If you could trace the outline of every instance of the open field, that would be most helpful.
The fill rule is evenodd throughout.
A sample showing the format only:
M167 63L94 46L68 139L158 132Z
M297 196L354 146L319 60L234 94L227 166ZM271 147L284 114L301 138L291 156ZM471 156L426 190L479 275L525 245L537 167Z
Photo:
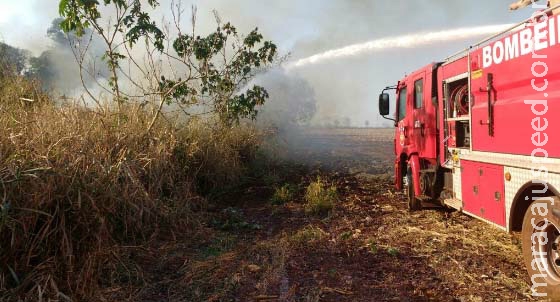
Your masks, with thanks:
M293 138L287 142L289 152L288 157L297 162L307 164L308 166L315 167L353 174L360 172L373 175L392 173L394 157L393 144L394 129L365 129L359 128L337 129L312 129L304 130Z
M404 196L392 188L392 130L356 129L314 129L301 132L298 139L287 142L290 151L286 151L296 163L269 167L262 185L247 186L247 190L223 197L223 206L211 207L200 232L194 237L152 246L134 256L142 275L142 282L123 288L108 288L105 293L117 300L172 301L532 301L522 265L520 246L516 238L481 222L451 211L437 210L408 213ZM338 195L332 212L328 215L311 214L305 210L305 188L319 177L327 184L336 186ZM285 184L293 193L284 198L271 199L274 189Z

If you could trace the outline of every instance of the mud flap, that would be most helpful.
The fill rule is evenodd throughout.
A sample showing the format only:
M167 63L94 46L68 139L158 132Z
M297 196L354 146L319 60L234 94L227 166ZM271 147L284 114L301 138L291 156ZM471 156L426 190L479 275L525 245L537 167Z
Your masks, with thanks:
M422 196L422 194L420 186L420 165L419 160L417 155L412 155L409 160L409 163L412 171L414 183L413 184L414 189L416 197L417 196Z
M401 164L400 160L396 160L395 163L394 169L395 181L396 190L401 191L403 187L402 173L401 168Z

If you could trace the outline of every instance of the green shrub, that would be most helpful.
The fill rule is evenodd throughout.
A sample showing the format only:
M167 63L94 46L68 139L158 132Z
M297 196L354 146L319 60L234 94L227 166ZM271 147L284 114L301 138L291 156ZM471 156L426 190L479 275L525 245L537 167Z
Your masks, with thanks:
M284 204L289 202L294 198L296 191L297 190L295 186L290 184L286 184L284 185L276 188L274 193L272 197L271 198L271 202L276 205L279 205Z
M378 246L374 240L373 239L369 239L367 242L367 246L369 247L369 252L372 254L377 254L378 250Z
M400 253L398 249L396 248L390 247L388 248L387 249L387 253L392 256L394 257L398 257Z
M305 228L301 229L298 231L291 237L291 241L297 244L304 244L318 241L324 238L326 235L325 231L324 231L320 228L312 226L306 226Z
M306 190L305 199L306 202L305 207L305 212L309 214L326 214L330 213L333 209L336 201L338 197L336 186L333 185L329 186L323 181L319 177L316 181L310 183Z
M350 239L351 238L352 238L353 233L351 231L347 231L340 234L340 239L344 241L346 241Z

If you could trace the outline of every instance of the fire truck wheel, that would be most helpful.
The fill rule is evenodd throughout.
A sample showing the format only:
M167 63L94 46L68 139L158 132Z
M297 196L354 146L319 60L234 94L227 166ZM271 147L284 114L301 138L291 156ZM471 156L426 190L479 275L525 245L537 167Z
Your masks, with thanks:
M414 182L415 180L413 176L412 170L410 166L408 166L407 169L407 185L406 189L408 198L408 202L409 210L412 211L418 211L422 209L422 205L420 200L416 197L414 189Z
M544 198L533 202L527 211L524 217L522 229L522 243L524 262L529 274L531 285L533 290L533 294L540 295L547 294L547 298L551 301L560 301L560 198L556 197L552 198Z

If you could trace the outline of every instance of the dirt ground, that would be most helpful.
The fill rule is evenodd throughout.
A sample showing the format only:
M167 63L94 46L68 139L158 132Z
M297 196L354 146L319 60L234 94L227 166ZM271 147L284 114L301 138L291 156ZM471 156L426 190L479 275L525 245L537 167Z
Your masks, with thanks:
M405 197L392 187L393 130L355 129L318 129L304 131L285 145L284 152L293 162L282 167L269 167L261 186L249 186L245 191L230 195L223 206L210 207L200 231L185 239L175 239L172 243L155 246L135 258L142 268L142 281L127 292L131 294L114 298L136 301L532 301L522 262L520 245L516 236L505 233L489 225L455 212L440 209L409 213L406 208ZM338 200L331 214L321 216L305 214L303 196L306 186L318 177L337 187ZM287 203L277 204L270 201L271 188L286 182L296 187L296 194Z

